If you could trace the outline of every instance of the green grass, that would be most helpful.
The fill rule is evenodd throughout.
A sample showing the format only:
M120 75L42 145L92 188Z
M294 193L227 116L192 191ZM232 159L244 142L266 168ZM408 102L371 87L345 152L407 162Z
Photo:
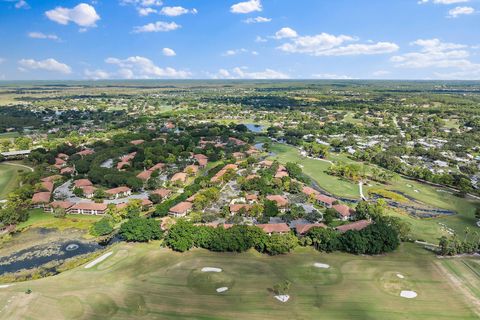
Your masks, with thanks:
M0 319L199 319L407 319L478 319L467 298L451 284L448 276L437 267L438 259L428 252L412 244L406 244L393 254L374 257L319 253L310 248L301 248L289 255L272 257L252 252L240 254L213 253L202 250L195 250L182 254L160 248L158 243L148 244L120 244L113 249L114 255L90 269L77 268L53 277L18 284L0 290ZM282 303L273 298L272 285L288 279L292 284L289 293L291 297L287 303ZM400 290L415 290L418 294L417 299L406 299L399 297ZM218 274L208 274L198 271L206 266L223 268L223 272ZM315 262L328 263L332 268L320 269L312 267ZM219 286L229 286L228 292L219 294L214 290ZM396 273L404 274L405 280L399 280ZM32 294L24 295L26 288L32 289Z
M281 163L294 162L302 166L304 172L318 183L320 187L333 194L342 197L357 199L360 197L358 185L350 181L326 174L326 170L330 167L329 163L323 161L302 157L296 148L283 144L276 143L271 145L271 151L276 154L271 158L277 160Z
M41 209L30 210L29 219L26 221L18 224L17 229L19 230L23 230L27 228L53 228L57 229L62 230L73 228L84 230L88 230L92 224L102 218L100 216L84 215L68 215L64 218L56 218L50 213L46 213Z
M12 166L7 164L0 164L0 199L3 199L18 186L19 182L19 172L27 170L16 166Z

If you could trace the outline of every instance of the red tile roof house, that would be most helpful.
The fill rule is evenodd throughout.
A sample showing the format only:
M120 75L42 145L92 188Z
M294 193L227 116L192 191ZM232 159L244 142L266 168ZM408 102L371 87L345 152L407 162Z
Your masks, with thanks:
M163 199L161 200L168 198L171 194L172 193L171 190L163 188L153 191L152 194L154 194L158 195Z
M177 172L179 173L175 173L170 180L172 182L178 182L185 183L187 179L187 174L184 172Z
M340 216L343 221L345 221L351 219L355 213L355 210L345 205L339 204L333 206L332 207Z
M93 183L88 179L79 179L74 181L74 185L76 188L80 188L88 186L93 186Z
M326 228L326 225L322 223L317 223L313 224L298 224L295 226L296 234L299 235L304 235L309 232L312 228L317 227Z
M33 209L34 208L44 208L49 202L50 204L51 193L49 192L39 192L34 194L31 200Z
M118 171L119 170L120 171L124 170L125 167L130 166L130 163L126 161L121 161L119 162L118 162L116 167Z
M231 204L229 207L229 208L231 215L233 215L237 214L241 211L244 211L246 214L252 207L252 206L248 204Z
M279 223L275 224L261 224L255 225L258 227L263 230L263 231L269 235L272 235L273 233L282 234L289 233L290 231L290 229L286 223Z
M163 163L157 163L157 164L147 170L154 172L152 171L158 170L162 170L165 166L165 164Z
M45 191L52 192L53 192L54 188L54 183L50 181L44 181L42 182L41 183L41 189Z
M202 154L195 154L193 157L196 159L200 167L205 167L208 163L208 157Z
M67 213L74 214L82 214L99 215L103 215L107 209L107 204L103 203L77 203L70 207L67 211Z
M226 174L228 170L232 170L236 171L238 168L238 166L234 164L229 164L227 165L211 178L211 182L217 182L221 181L222 177Z
M138 178L145 182L147 182L150 178L153 172L154 171L147 170L145 171L143 171L136 176Z
M258 201L258 196L254 194L247 194L245 197L245 198L247 202L247 203L252 204L257 203Z
M277 205L280 211L283 212L287 209L288 203L288 199L280 195L270 195L265 198L268 199L268 200L276 202Z
M307 196L316 195L314 196L319 195L319 192L316 190L310 187L306 186L304 186L302 190L302 194L303 193Z
M104 192L111 198L118 199L118 198L130 196L132 192L131 193L131 189L125 186L121 186L123 187L119 187L107 190Z
M90 199L94 197L95 192L97 189L95 187L91 186L86 186L82 187L79 188L81 188L83 192L83 196L88 199Z
M64 167L66 168L62 168L60 171L60 172L62 175L67 174L71 174L75 172L73 171L75 171L73 167Z
M69 158L69 156L68 155L63 153L59 153L57 156L57 158L60 158L64 160L68 160Z
M189 202L180 202L180 203L170 208L169 213L171 215L175 217L183 217L185 216L192 210L193 204Z
M41 181L46 182L46 181L53 182L57 180L63 179L61 175L51 175L53 176L49 176L41 179Z
M199 169L200 168L196 165L189 165L185 167L184 172L188 174L196 175L198 173Z
M82 157L96 153L95 152L95 151L91 149L87 149L83 150L79 152L75 153L81 156Z
M134 140L129 142L134 145L139 145L144 143L145 141L140 139L138 140Z
M62 208L68 211L68 209L74 205L74 203L66 201L55 201L53 202L52 202L48 205L44 207L44 211L47 212L53 213L54 209L58 208Z
M335 229L340 232L342 233L346 232L350 230L356 230L358 231L363 229L369 226L372 222L368 220L359 220L359 221L336 227Z
M316 201L321 205L327 208L331 208L332 207L334 202L338 200L337 199L321 194L317 194L315 197Z
M247 144L243 141L239 139L233 137L229 137L229 142L235 143L234 144L239 146L242 145L243 145Z
M66 161L60 158L56 158L55 160L55 164L56 166L60 166L62 167L66 165Z

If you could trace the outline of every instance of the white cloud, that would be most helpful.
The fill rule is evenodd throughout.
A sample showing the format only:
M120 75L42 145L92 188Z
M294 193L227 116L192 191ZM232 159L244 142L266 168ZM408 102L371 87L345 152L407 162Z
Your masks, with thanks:
M437 39L430 39L424 40L420 39L412 43L412 45L420 46L420 50L416 52L412 52L392 57L391 61L395 63L395 66L400 68L423 69L427 68L446 69L446 72L434 72L435 77L445 79L480 79L480 63L475 63L470 60L470 54L466 45L451 43L444 43Z
M269 41L268 40L260 36L257 36L255 40L255 42L260 43L265 42Z
M15 3L15 8L18 9L29 9L30 7L28 3L24 0L20 0Z
M140 79L163 78L187 78L191 76L191 73L187 71L178 70L169 67L163 68L157 66L149 59L144 57L138 56L134 56L124 59L120 59L111 57L105 60L106 63L118 66L121 69L118 71L118 75L123 78L130 79Z
M46 16L51 20L60 24L67 25L70 21L82 27L95 27L98 20L100 20L100 17L97 13L94 7L88 4L84 3L80 3L80 4L71 9L62 7L58 7L52 10L45 12Z
M166 56L173 57L171 56L176 56L176 52L173 49L169 48L163 48L162 51L163 55Z
M297 32L291 28L287 27L283 27L285 28L282 28L278 31L276 33L274 37L274 38L279 39L290 38L294 38L298 36Z
M355 79L350 76L344 75L340 75L334 74L327 73L323 74L316 74L312 75L313 78L320 79L329 79L342 80Z
M154 23L150 23L143 26L136 26L133 31L134 33L153 32L167 32L176 30L182 27L181 26L181 25L176 24L175 22L170 22L158 21Z
M242 2L232 5L230 11L233 13L244 14L253 12L258 11L262 11L262 5L260 1L261 0L251 0L243 2Z
M163 5L163 2L158 0L121 0L120 3L122 5L132 5L144 7L160 6Z
M147 16L152 13L157 13L157 10L149 7L146 8L142 7L141 7L137 9L137 10L140 16Z
M180 16L186 14L190 14L188 13L195 14L199 12L195 9L187 9L183 7L179 6L174 6L176 7L163 7L161 11L160 10L160 14L173 17Z
M23 59L18 61L18 63L21 67L24 70L28 69L33 70L43 70L61 73L66 74L71 74L72 72L71 67L52 58L43 60Z
M84 74L87 79L96 80L103 80L112 78L112 75L109 73L103 70L98 69L96 70L91 71L87 69L85 71L84 69Z
M45 34L41 32L31 32L27 34L30 38L39 39L60 40L58 39L60 38L56 35L52 34Z
M271 20L273 19L269 18L258 16L259 17L245 19L243 22L248 24L261 23L265 23L273 21Z
M278 47L279 50L290 53L301 53L316 56L335 56L358 55L368 55L390 53L398 50L399 46L394 43L388 42L369 43L359 44L345 44L348 42L359 41L355 37L344 35L332 35L327 33L323 33L312 36L299 36L295 33L283 32L278 31L275 36L276 39L286 38L290 34L290 41Z
M224 56L233 56L245 53L249 53L253 55L258 55L258 52L256 51L251 51L244 48L240 48L242 49L234 49L228 50L221 55Z
M275 70L269 69L265 69L264 71L252 72L248 72L246 67L236 67L231 70L224 69L220 69L217 73L211 76L212 78L217 79L290 79L289 75Z
M462 15L469 15L474 13L475 11L475 9L471 7L457 7L450 10L449 9L448 16L452 18L456 18Z

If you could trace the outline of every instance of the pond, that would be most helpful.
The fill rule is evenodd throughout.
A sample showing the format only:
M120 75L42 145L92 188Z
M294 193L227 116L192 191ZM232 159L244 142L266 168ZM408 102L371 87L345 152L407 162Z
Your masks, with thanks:
M264 131L265 130L265 126L259 124L255 124L249 123L251 124L244 124L247 128L250 131L256 133L260 133Z

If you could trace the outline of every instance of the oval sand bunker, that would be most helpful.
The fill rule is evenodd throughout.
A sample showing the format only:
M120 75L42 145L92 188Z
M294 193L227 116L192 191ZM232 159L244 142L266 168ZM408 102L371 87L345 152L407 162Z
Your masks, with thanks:
M400 295L401 297L410 299L415 298L417 297L417 293L413 291L401 291Z
M404 275L398 273L396 276L401 279L404 279L405 278Z
M227 291L228 289L228 287L220 287L222 288L217 288L216 291L218 293L222 293Z
M321 263L314 263L314 267L319 268L327 269L331 267L327 264Z
M200 270L203 272L215 272L217 273L222 272L222 269L218 268L210 267L205 267Z
M288 295L276 295L275 298L280 301L283 302L287 302L289 300L290 296Z

